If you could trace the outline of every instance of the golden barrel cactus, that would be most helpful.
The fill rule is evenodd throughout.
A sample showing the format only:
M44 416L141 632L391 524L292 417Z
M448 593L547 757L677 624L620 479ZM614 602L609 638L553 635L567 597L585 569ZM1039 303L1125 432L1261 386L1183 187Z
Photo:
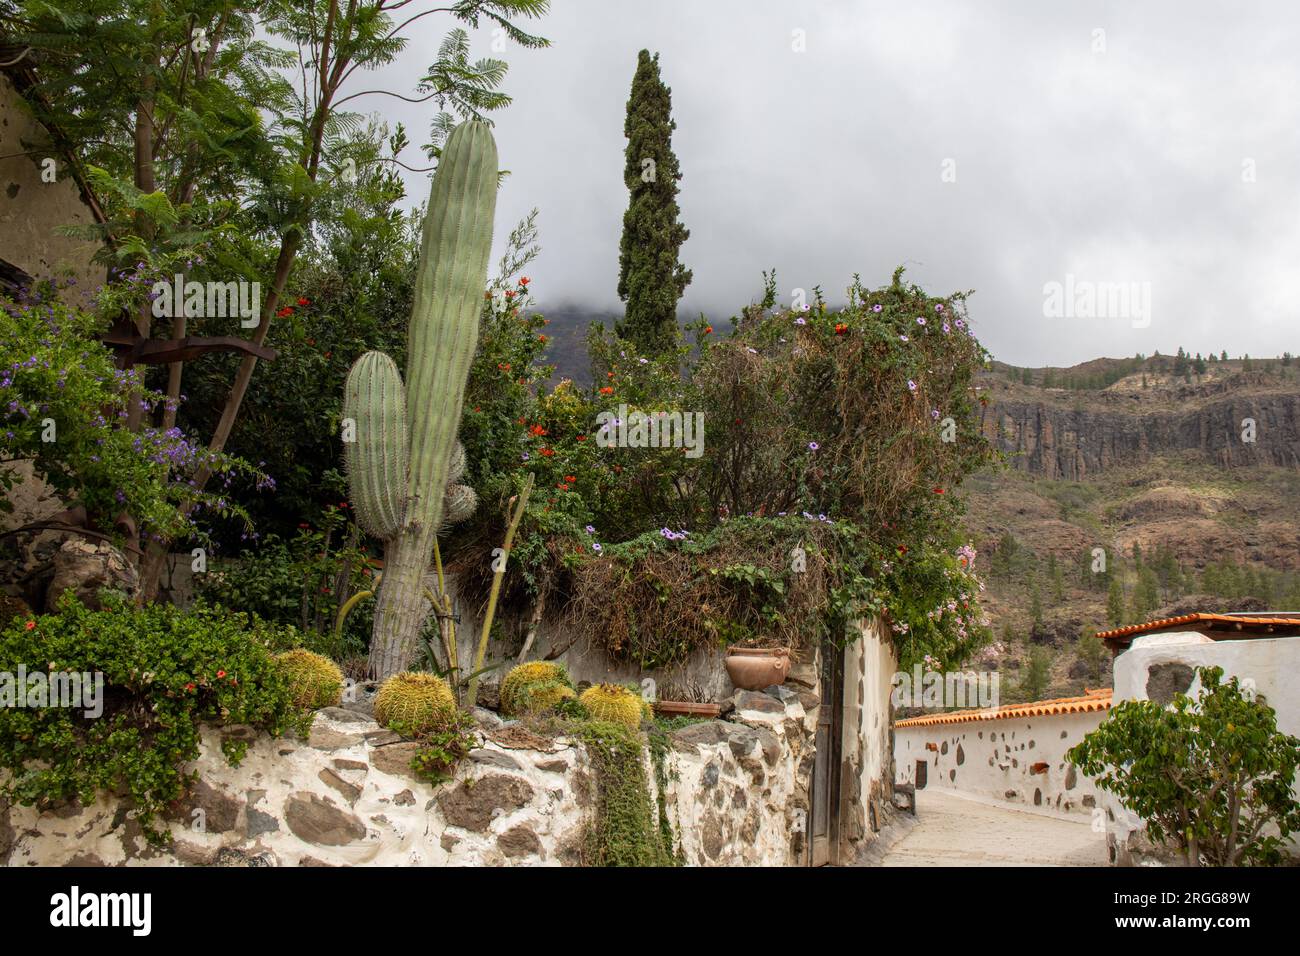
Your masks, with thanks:
M415 737L450 726L457 714L455 698L447 682L434 674L423 672L401 672L387 679L379 688L374 705L375 718L379 724L405 736Z
M331 658L300 648L277 655L275 660L288 682L292 699L297 706L312 710L341 704L344 679L341 671Z
M641 695L622 685L604 683L592 686L580 695L579 700L593 719L623 724L633 729L639 728L642 719L646 712L646 707Z
M529 713L538 713L551 710L564 700L577 698L576 692L565 667L561 663L546 661L536 661L518 665L510 671L502 682L500 691L501 709L508 716L517 716Z

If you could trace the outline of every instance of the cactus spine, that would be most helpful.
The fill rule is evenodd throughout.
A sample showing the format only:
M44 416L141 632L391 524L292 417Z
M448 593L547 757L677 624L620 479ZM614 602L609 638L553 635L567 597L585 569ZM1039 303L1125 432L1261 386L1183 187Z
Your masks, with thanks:
M355 362L345 386L344 418L354 422L354 441L344 443L350 490L361 527L385 540L385 568L378 592L369 664L374 677L385 678L402 670L412 658L425 613L424 582L437 532L447 523L465 518L473 508L473 490L447 484L458 479L465 455L456 440L467 379L477 343L478 323L491 246L498 171L496 146L487 124L471 120L458 126L446 141L433 182L424 225L409 328L405 394L394 362L382 353L368 352Z

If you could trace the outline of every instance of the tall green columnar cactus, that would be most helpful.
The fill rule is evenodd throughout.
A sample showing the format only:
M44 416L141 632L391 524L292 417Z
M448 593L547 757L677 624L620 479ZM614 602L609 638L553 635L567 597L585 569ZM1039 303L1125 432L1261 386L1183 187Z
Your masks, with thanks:
M491 246L498 173L496 144L487 125L473 120L459 125L446 141L434 179L427 211L408 333L408 354L405 389L395 363L383 353L367 352L353 366L346 381L343 416L353 433L344 435L351 496L361 527L385 541L385 566L377 597L369 666L375 678L385 678L404 669L414 655L425 612L424 583L436 535L445 524L465 517L474 507L473 491L463 486L447 486L458 479L465 455L456 442L465 388L478 337L478 324Z

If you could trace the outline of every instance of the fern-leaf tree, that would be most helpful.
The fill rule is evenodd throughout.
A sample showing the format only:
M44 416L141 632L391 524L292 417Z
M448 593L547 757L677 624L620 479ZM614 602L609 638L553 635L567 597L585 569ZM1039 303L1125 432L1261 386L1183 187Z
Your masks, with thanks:
M261 284L260 313L247 337L250 345L262 347L279 312L298 254L331 204L321 198L364 157L368 131L362 114L342 108L351 101L382 95L432 105L428 152L433 157L454 120L476 117L508 105L510 98L498 90L507 69L501 60L469 58L469 37L460 26L448 33L414 96L363 86L360 74L393 61L428 16L448 14L466 28L489 27L524 47L545 47L549 42L520 28L515 21L541 18L550 0L455 0L447 5L415 0L0 0L0 45L26 51L39 79L29 98L46 124L62 131L73 154L99 171L97 183L112 199L105 233L115 265L143 263L141 270L166 276L201 265L217 281L240 279ZM252 350L243 353L206 445L211 455L224 451L259 359ZM144 598L155 594L168 542L154 541L148 547L141 574ZM147 337L153 332L146 285L131 304L138 333ZM169 368L167 407L155 413L169 418L182 391L184 362ZM184 316L172 320L172 337L187 335ZM193 481L202 490L211 474L202 468ZM134 293L122 281L124 300ZM143 409L127 427L138 427Z

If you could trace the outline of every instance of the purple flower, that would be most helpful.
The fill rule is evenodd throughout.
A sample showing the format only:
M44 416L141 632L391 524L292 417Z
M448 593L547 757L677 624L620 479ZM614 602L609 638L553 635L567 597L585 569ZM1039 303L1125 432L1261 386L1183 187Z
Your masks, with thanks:
M927 324L925 317L917 317L916 321L918 325L924 326Z
M819 443L815 442L809 442L808 447L811 451L815 451L819 450Z
M940 303L935 305L935 312L944 312L944 307L942 303Z
M584 530L589 534L592 534L596 531L592 525L587 525Z
M912 380L908 380L907 385L910 391L916 392L917 387L916 383Z
M942 331L946 334L950 332L950 327L948 323L944 322L942 326Z
M900 334L900 340L905 343L910 342L910 340L908 336L904 334Z
M592 548L594 552L599 553L603 550L602 545L598 542L592 543Z
M932 420L938 420L940 416L940 413L938 409L932 409L931 414Z
M883 308L881 304L876 304L872 307L872 311L876 313L880 313Z
M806 320L801 317L797 317L795 320L795 324L800 325L806 325Z

